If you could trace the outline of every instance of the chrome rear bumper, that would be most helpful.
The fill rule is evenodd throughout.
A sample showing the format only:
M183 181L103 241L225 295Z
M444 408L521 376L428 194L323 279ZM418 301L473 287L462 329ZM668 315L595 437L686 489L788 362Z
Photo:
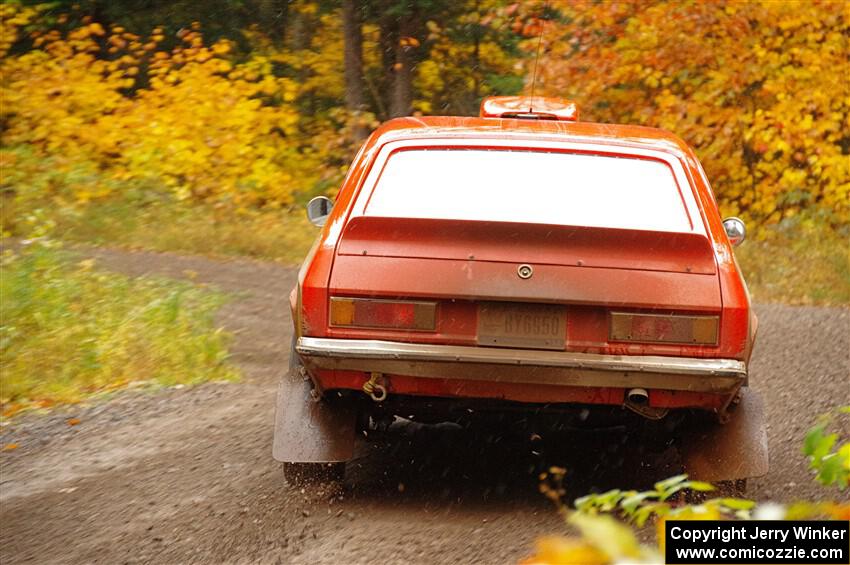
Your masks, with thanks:
M624 356L575 353L571 352L405 343L388 341L302 337L297 340L296 350L309 370L332 369L377 372L426 378L452 378L493 382L589 387L610 387L658 389L714 393L733 393L747 381L746 363L737 360L650 356Z

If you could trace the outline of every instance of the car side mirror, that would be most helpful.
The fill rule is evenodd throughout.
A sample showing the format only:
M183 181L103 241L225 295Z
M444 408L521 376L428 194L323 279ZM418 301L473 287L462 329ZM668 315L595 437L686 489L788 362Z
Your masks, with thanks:
M310 200L306 207L307 217L312 224L320 227L324 225L333 207L332 201L328 198L324 196L317 196Z
M725 231L730 242L733 246L738 246L746 239L746 228L744 223L740 218L734 217L729 217L731 218L724 219L722 223Z

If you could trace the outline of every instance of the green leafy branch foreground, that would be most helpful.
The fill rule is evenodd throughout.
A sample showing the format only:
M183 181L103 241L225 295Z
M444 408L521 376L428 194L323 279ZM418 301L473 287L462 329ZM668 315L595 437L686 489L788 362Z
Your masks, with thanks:
M553 501L569 526L579 533L579 537L548 536L538 540L535 555L523 561L521 565L550 565L572 563L603 565L623 563L663 563L665 521L669 519L684 520L719 520L777 519L792 520L820 518L850 520L850 503L815 503L801 502L786 506L730 497L712 496L716 490L713 484L688 479L687 475L678 475L655 483L654 488L646 491L612 489L604 493L592 494L578 498L572 509L563 503L565 469L553 467L541 475L541 492ZM827 428L836 421L837 416L850 414L850 407L845 407L824 416L807 434L802 451L808 457L815 480L827 487L836 487L843 492L850 481L850 439L841 440L837 432L827 433ZM653 520L655 524L657 545L641 543L633 527L642 528ZM690 504L686 502L695 492L706 499L702 503Z
M0 410L5 418L23 410L78 402L89 396L134 386L192 384L210 380L229 380L237 377L237 371L227 363L227 346L230 336L215 326L213 314L224 303L224 296L188 283L144 278L133 278L97 270L93 260L77 260L49 240L38 240L17 250L3 251L0 284L0 356L2 363L0 374Z
M839 434L835 432L827 433L827 428L843 415L845 420L850 413L850 406L846 406L833 413L822 416L818 424L809 430L804 441L803 452L809 459L810 467L816 474L816 478L822 485L835 485L842 491L850 485L850 440L839 444Z

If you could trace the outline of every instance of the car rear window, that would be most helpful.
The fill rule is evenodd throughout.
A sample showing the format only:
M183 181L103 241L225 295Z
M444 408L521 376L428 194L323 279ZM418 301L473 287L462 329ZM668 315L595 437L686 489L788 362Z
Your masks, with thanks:
M647 159L573 153L522 150L456 149L410 149L391 153L364 211L367 216L495 221L685 232L691 231L691 222L671 168L664 162Z

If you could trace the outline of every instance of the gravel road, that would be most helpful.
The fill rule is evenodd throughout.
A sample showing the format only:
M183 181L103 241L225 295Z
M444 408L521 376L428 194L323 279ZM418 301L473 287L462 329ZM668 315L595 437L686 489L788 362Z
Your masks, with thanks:
M627 466L629 446L610 448L616 441L580 439L543 454L531 440L484 437L458 430L405 428L383 442L362 445L341 490L286 485L271 452L275 383L287 363L290 328L287 299L296 270L273 264L249 261L219 261L166 254L96 250L90 252L101 266L133 275L154 274L206 282L238 295L220 314L220 323L237 334L232 353L246 376L241 383L212 383L189 389L123 393L109 401L43 416L24 415L0 431L0 444L19 443L17 450L0 453L0 559L4 563L260 563L510 563L529 553L536 536L565 530L549 503L537 491L537 469L560 463L581 477L568 488L576 495L586 488L619 485L636 474ZM760 500L826 499L834 493L813 483L799 449L805 431L817 415L850 399L850 309L759 305L760 335L752 367L752 383L764 395L768 412L772 470L766 477L751 481L750 494ZM78 418L81 424L68 426L68 418Z

